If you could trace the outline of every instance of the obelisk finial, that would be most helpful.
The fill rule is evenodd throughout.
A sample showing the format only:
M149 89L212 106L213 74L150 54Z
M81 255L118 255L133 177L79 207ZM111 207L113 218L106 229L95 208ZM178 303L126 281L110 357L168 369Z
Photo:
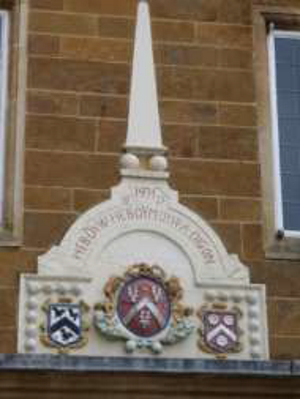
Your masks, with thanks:
M144 0L138 0L137 24L136 27L132 77L131 81L130 100L127 136L125 146L126 154L122 158L122 169L132 169L135 163L135 169L165 171L167 164L165 158L161 156L165 151L162 141L160 120L158 106L158 101L155 69L153 55L150 13L148 1Z
M150 15L148 2L144 0L140 0L138 4L138 10L136 30L132 77L131 83L130 102L126 147L137 147L156 148L161 149L162 145L160 121L158 107L156 80L152 46L152 41Z

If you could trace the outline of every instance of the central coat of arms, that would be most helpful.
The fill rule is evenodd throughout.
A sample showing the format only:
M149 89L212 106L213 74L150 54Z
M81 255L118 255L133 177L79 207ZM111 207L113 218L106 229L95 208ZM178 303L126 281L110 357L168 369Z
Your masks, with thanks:
M156 280L144 276L130 279L122 288L118 297L117 308L117 312L120 320L127 329L139 337L150 337L155 335L165 329L169 321L171 312L171 303L165 288L161 283Z
M122 339L126 341L126 352L132 352L138 348L148 348L155 353L162 353L163 345L174 344L184 339L194 330L194 326L189 317L193 311L181 303L183 292L179 280L175 277L167 278L161 267L141 264L130 267L122 277L111 277L103 289L107 300L96 305L95 327L109 339Z

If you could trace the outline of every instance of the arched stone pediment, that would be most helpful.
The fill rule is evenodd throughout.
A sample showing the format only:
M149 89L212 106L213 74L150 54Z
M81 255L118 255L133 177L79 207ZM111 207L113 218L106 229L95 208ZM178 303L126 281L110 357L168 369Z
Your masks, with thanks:
M127 264L146 262L161 264L165 261L174 262L174 250L180 260L185 259L185 264L189 264L196 284L206 281L219 281L235 283L248 282L248 269L239 262L237 256L229 255L221 241L212 228L199 216L177 202L177 193L170 189L166 182L136 183L125 181L113 190L112 199L96 206L80 217L68 231L60 246L54 248L47 254L41 257L39 263L39 272L49 274L60 274L73 273L97 275L98 264L123 264L125 258Z

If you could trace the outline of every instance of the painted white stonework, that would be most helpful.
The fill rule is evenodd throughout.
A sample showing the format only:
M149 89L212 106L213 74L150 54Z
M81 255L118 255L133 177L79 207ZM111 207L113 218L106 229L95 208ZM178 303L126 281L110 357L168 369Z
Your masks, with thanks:
M135 45L131 86L129 115L128 119L127 148L139 148L143 149L146 147L158 149L162 150L161 130L159 116L154 63L153 58L151 38L151 28L149 10L149 6L147 1L140 1L138 9L138 14L135 39Z
M65 350L45 344L45 334L50 334L52 320L45 309L52 304L68 303L84 309L84 338L67 352L74 355L107 356L163 356L167 358L220 358L243 359L267 359L269 355L265 292L264 285L250 285L249 269L240 262L237 256L229 254L216 233L202 218L179 203L177 192L168 186L168 165L163 151L157 110L156 91L152 58L149 11L147 2L141 0L138 9L139 20L136 39L135 62L140 65L134 70L133 85L141 84L139 75L142 68L150 82L149 88L141 87L146 103L155 101L149 116L152 135L147 130L147 123L129 121L129 133L125 147L127 151L121 158L121 183L112 189L111 199L96 206L84 214L72 225L60 244L38 259L38 274L21 276L18 350L22 353L57 353ZM120 280L132 265L156 265L164 272L169 291L172 292L171 282L180 281L180 301L176 302L179 322L188 317L187 326L194 326L183 339L171 345L165 343L170 328L148 339L152 350L136 348L135 338L132 334L126 343L110 339L99 331L96 325L105 312L111 312L118 300L117 296L112 298L108 289L112 276ZM234 321L233 326L226 329L222 324L208 333L207 345L216 335L221 346L226 340L226 333L233 342L231 350L226 353L211 352L203 349L203 344L199 344L203 310L213 311L227 322ZM132 87L131 118L136 119L140 114L138 104L142 98L136 87ZM145 50L147 54L145 58L150 65L143 65L141 53ZM144 127L147 137L137 136ZM185 314L185 306L190 307L193 313ZM116 313L113 321L120 324ZM138 130L133 129L136 123Z
M21 280L19 343L19 352L55 353L56 351L43 345L39 340L39 326L45 317L40 305L50 298L55 303L58 297L82 300L90 306L89 318L91 326L88 345L80 349L72 351L73 355L125 356L124 346L117 342L111 342L96 331L93 325L94 305L104 300L103 288L111 276L121 276L129 266L141 263L160 266L170 276L179 277L184 290L183 302L194 309L193 321L196 327L194 332L184 342L166 348L163 353L164 357L212 358L216 356L203 352L198 345L199 337L197 331L199 324L198 311L204 304L224 303L237 305L243 314L241 325L243 332L243 352L231 354L227 358L258 359L268 359L268 350L264 286L249 284L248 269L240 263L236 255L229 255L218 237L205 221L177 202L177 195L165 182L158 180L141 181L136 178L126 178L112 192L112 199L96 206L78 219L70 229L61 243L39 258L37 275L24 275ZM134 353L134 356L145 356L145 351ZM158 356L153 354L147 352L147 356Z

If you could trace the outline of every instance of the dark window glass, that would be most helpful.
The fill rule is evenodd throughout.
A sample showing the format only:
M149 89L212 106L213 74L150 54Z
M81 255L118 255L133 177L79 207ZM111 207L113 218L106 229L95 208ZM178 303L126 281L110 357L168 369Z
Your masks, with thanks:
M280 152L281 183L282 189L283 223L285 230L300 231L300 39L294 38L276 38L275 43L277 100Z

